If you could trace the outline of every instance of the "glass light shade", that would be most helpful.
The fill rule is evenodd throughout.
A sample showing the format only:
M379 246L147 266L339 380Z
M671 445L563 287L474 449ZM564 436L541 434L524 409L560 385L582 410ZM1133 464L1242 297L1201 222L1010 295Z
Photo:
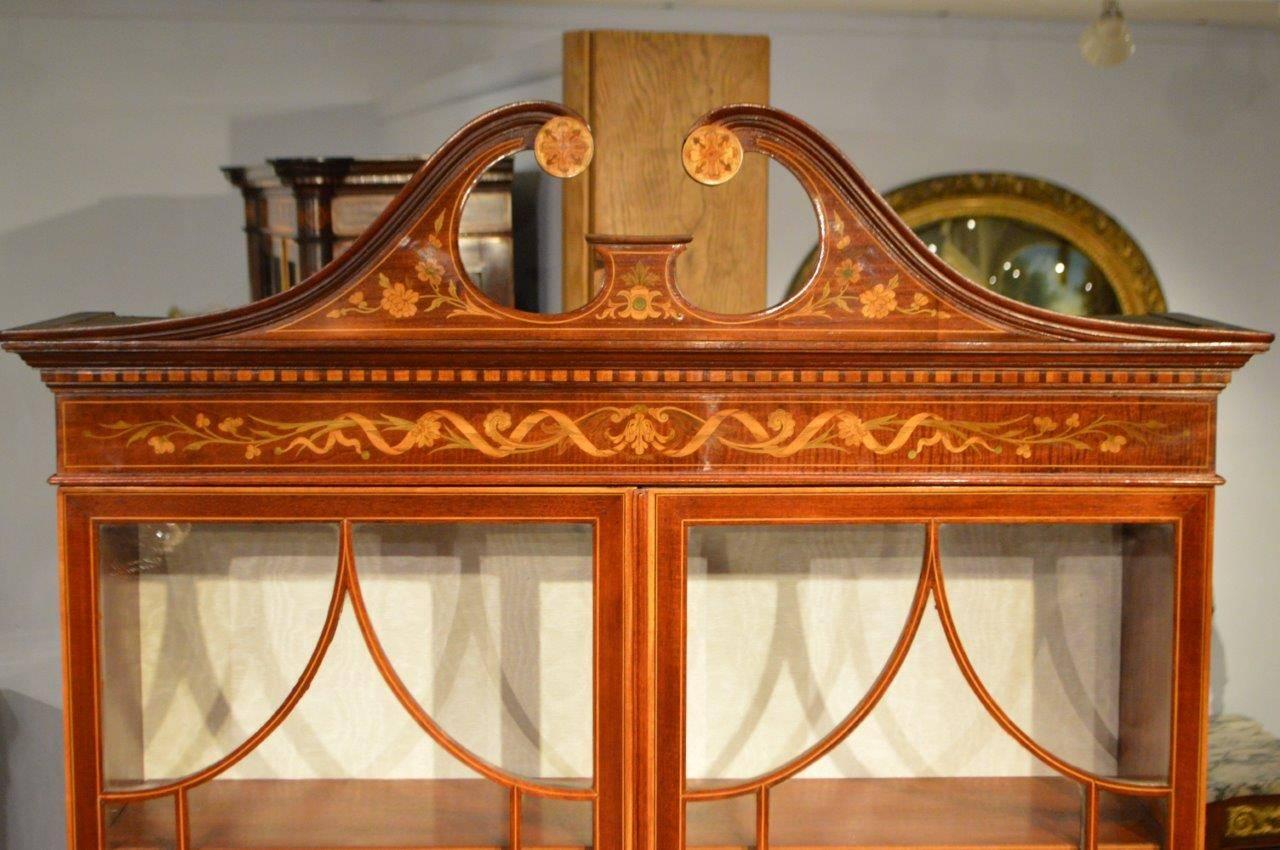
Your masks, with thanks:
M1117 3L1112 2L1105 5L1102 13L1082 34L1079 40L1079 48L1085 60L1096 67L1112 67L1122 63L1135 51L1131 33Z

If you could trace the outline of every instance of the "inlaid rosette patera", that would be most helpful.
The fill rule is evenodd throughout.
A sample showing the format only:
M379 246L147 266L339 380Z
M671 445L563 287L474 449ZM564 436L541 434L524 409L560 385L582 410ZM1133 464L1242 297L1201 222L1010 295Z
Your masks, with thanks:
M732 130L715 124L708 124L696 128L685 140L682 150L682 162L687 173L695 180L706 185L719 185L732 179L742 167L744 153L742 143Z
M570 116L561 116L548 120L540 129L535 139L534 150L536 160L543 171L552 176L563 179L573 177L585 170L590 163L594 152L594 140L589 127L580 119Z

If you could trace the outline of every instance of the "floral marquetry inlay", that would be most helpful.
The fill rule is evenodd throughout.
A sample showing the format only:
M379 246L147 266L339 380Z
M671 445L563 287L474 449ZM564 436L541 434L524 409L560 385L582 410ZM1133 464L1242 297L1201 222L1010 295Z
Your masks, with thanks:
M895 314L929 316L947 320L949 313L937 309L934 301L922 292L915 291L908 298L899 296L900 277L896 274L886 282L869 285L863 284L863 265L847 258L839 262L833 273L820 279L815 284L796 306L790 317L829 317L834 311L861 316L867 319L883 319Z
M659 287L657 276L644 262L632 266L618 278L621 288L615 290L607 304L595 316L601 319L628 319L638 321L655 318L682 319L683 315L672 303L667 293Z
M548 120L538 132L534 144L535 158L545 172L557 178L570 178L584 171L590 162L594 151L594 141L589 127L579 119L569 116L561 116Z
M355 289L347 298L345 304L331 309L325 314L328 319L340 319L351 314L367 315L384 313L395 320L410 319L418 315L444 310L449 317L463 316L482 317L497 315L494 310L475 296L449 270L449 263L440 234L444 220L443 212L435 220L433 232L423 243L411 242L406 246L415 253L414 278L406 280L394 280L385 272L377 272L376 288L365 286Z
M1029 460L1048 447L1065 447L1084 453L1120 454L1129 446L1147 444L1166 427L1156 420L1132 421L1071 412L1060 422L1049 415L1027 415L990 421L952 419L929 411L873 416L852 408L836 407L805 416L779 407L764 415L731 406L704 415L675 405L600 406L575 416L554 408L540 408L520 415L498 406L478 417L447 408L428 408L412 419L383 412L348 412L330 419L284 421L253 415L224 416L216 421L206 414L136 422L122 420L104 423L86 432L85 437L130 445L144 441L157 456L196 453L216 445L241 448L247 460L257 459L268 449L275 455L325 455L346 450L365 460L375 455L398 456L416 450L477 452L492 459L546 451L577 453L590 458L689 457L709 445L731 451L786 459L804 452L827 450L842 454L902 455L911 460L935 445L950 454L1000 455L1009 450L1016 458Z
M898 331L935 333L943 325L948 333L985 330L985 325L939 299L938 295L871 238L865 222L838 197L825 195L815 199L825 223L821 264L809 285L778 309L735 315L706 313L680 296L674 259L687 245L687 237L591 237L604 262L598 302L586 310L551 316L498 307L467 280L452 244L457 237L456 211L433 207L377 266L294 327L358 329L370 332L433 326L471 329L545 326L642 332L679 328L684 331L779 324L795 328L826 327L869 333L882 324ZM742 142L730 129L708 124L688 136L685 149L686 165L695 178L710 183L727 181L742 163ZM561 117L547 121L534 142L548 169L563 170L591 154L590 132L577 118Z

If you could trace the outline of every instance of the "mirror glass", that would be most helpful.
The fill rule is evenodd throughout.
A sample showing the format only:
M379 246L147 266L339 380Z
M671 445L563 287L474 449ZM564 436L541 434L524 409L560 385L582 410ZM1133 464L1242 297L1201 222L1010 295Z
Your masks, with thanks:
M966 277L1004 295L1032 305L1074 315L1102 315L1122 312L1115 292L1102 270L1076 246L1063 237L1031 223L1008 218L980 216L946 218L914 230L933 252Z

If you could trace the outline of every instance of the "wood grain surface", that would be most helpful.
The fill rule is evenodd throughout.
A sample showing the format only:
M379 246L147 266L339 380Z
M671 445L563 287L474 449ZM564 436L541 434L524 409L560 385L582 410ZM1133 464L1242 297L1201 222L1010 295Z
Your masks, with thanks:
M296 850L329 850L354 846L406 850L507 850L507 810L502 789L477 780L218 780L191 794L191 844L202 850L246 850L269 847ZM1081 797L1071 783L1053 778L945 778L927 779L793 780L772 796L770 845L777 850L878 850L889 847L1024 850L1075 850L1080 832ZM521 845L528 850L583 850L591 846L591 813L589 805L525 798L521 806ZM750 850L755 847L755 815L751 798L689 805L688 847L700 850ZM1098 846L1109 850L1157 850L1161 845L1160 830L1139 801L1115 801L1103 809ZM171 818L162 806L131 805L116 813L109 828L111 850L164 850L165 844L148 837L172 834Z
M564 42L564 103L582 114L594 130L597 153L591 168L564 187L564 303L567 310L587 302L591 262L583 237L589 233L622 234L686 234L694 236L694 246L678 262L682 290L697 305L724 313L746 313L765 307L767 223L767 167L763 157L749 157L733 182L710 189L687 178L680 161L681 144L696 120L709 109L727 103L769 103L769 48L767 37L615 31L567 32Z
M489 163L530 146L545 123L572 113L556 103L503 106L470 123L443 145L349 252L284 294L216 314L150 321L87 313L0 333L0 342L38 369L57 395L69 844L75 850L156 846L127 842L129 817L171 817L167 850L584 847L579 814L541 814L550 803L596 809L590 842L599 850L681 850L687 830L694 848L1111 847L1197 850L1204 836L1216 398L1233 370L1270 345L1273 335L1173 315L1127 324L1054 314L1001 298L955 273L928 251L831 143L797 118L764 106L723 106L698 119L736 134L745 151L770 155L797 175L822 213L822 252L813 279L778 309L732 316L687 300L697 284L675 280L683 239L623 237L602 241L601 290L579 310L555 317L496 305L467 278L457 250L462 203ZM800 781L817 748L747 783L741 795L687 789L684 757L685 541L688 522L843 523L860 519L924 524L928 537L916 597L894 653L869 692L821 744L829 748L848 736L888 687L927 608L934 607L966 685L1006 734L1063 779ZM390 783L241 785L220 778L285 719L322 664L330 627L277 713L222 761L162 786L121 790L104 787L103 769L124 770L137 754L134 674L120 674L121 713L103 706L118 656L136 652L131 636L102 637L102 607L133 604L128 581L111 588L100 576L102 522L271 520L340 522L344 540L327 625L349 604L384 681L421 730L490 785L483 788ZM596 524L594 787L554 791L485 763L449 737L404 689L361 603L350 523L366 521L549 521L555 518ZM1141 575L1139 546L1123 591L1122 650L1132 657L1119 733L1123 770L1168 779L1102 777L1062 760L1017 726L985 688L953 626L937 541L940 522L992 522L1154 522L1175 524L1176 571L1159 581ZM659 215L683 205L637 186L618 191L620 228L643 234L672 229ZM710 47L673 52L663 36L646 48L651 87L685 58L713 85L729 72ZM741 292L739 268L763 274L763 233L741 265L706 266L711 289ZM677 113L653 93L632 111L634 134ZM616 106L610 79L589 79L588 98ZM705 218L730 227L742 209L708 210ZM1146 662L1173 642L1171 672ZM600 128L597 163L608 158L610 129ZM104 760L103 733L127 742ZM744 176L704 194L725 199ZM671 139L669 166L679 173L679 138ZM1172 678L1169 695L1137 693ZM719 236L695 230L695 241L714 246Z

